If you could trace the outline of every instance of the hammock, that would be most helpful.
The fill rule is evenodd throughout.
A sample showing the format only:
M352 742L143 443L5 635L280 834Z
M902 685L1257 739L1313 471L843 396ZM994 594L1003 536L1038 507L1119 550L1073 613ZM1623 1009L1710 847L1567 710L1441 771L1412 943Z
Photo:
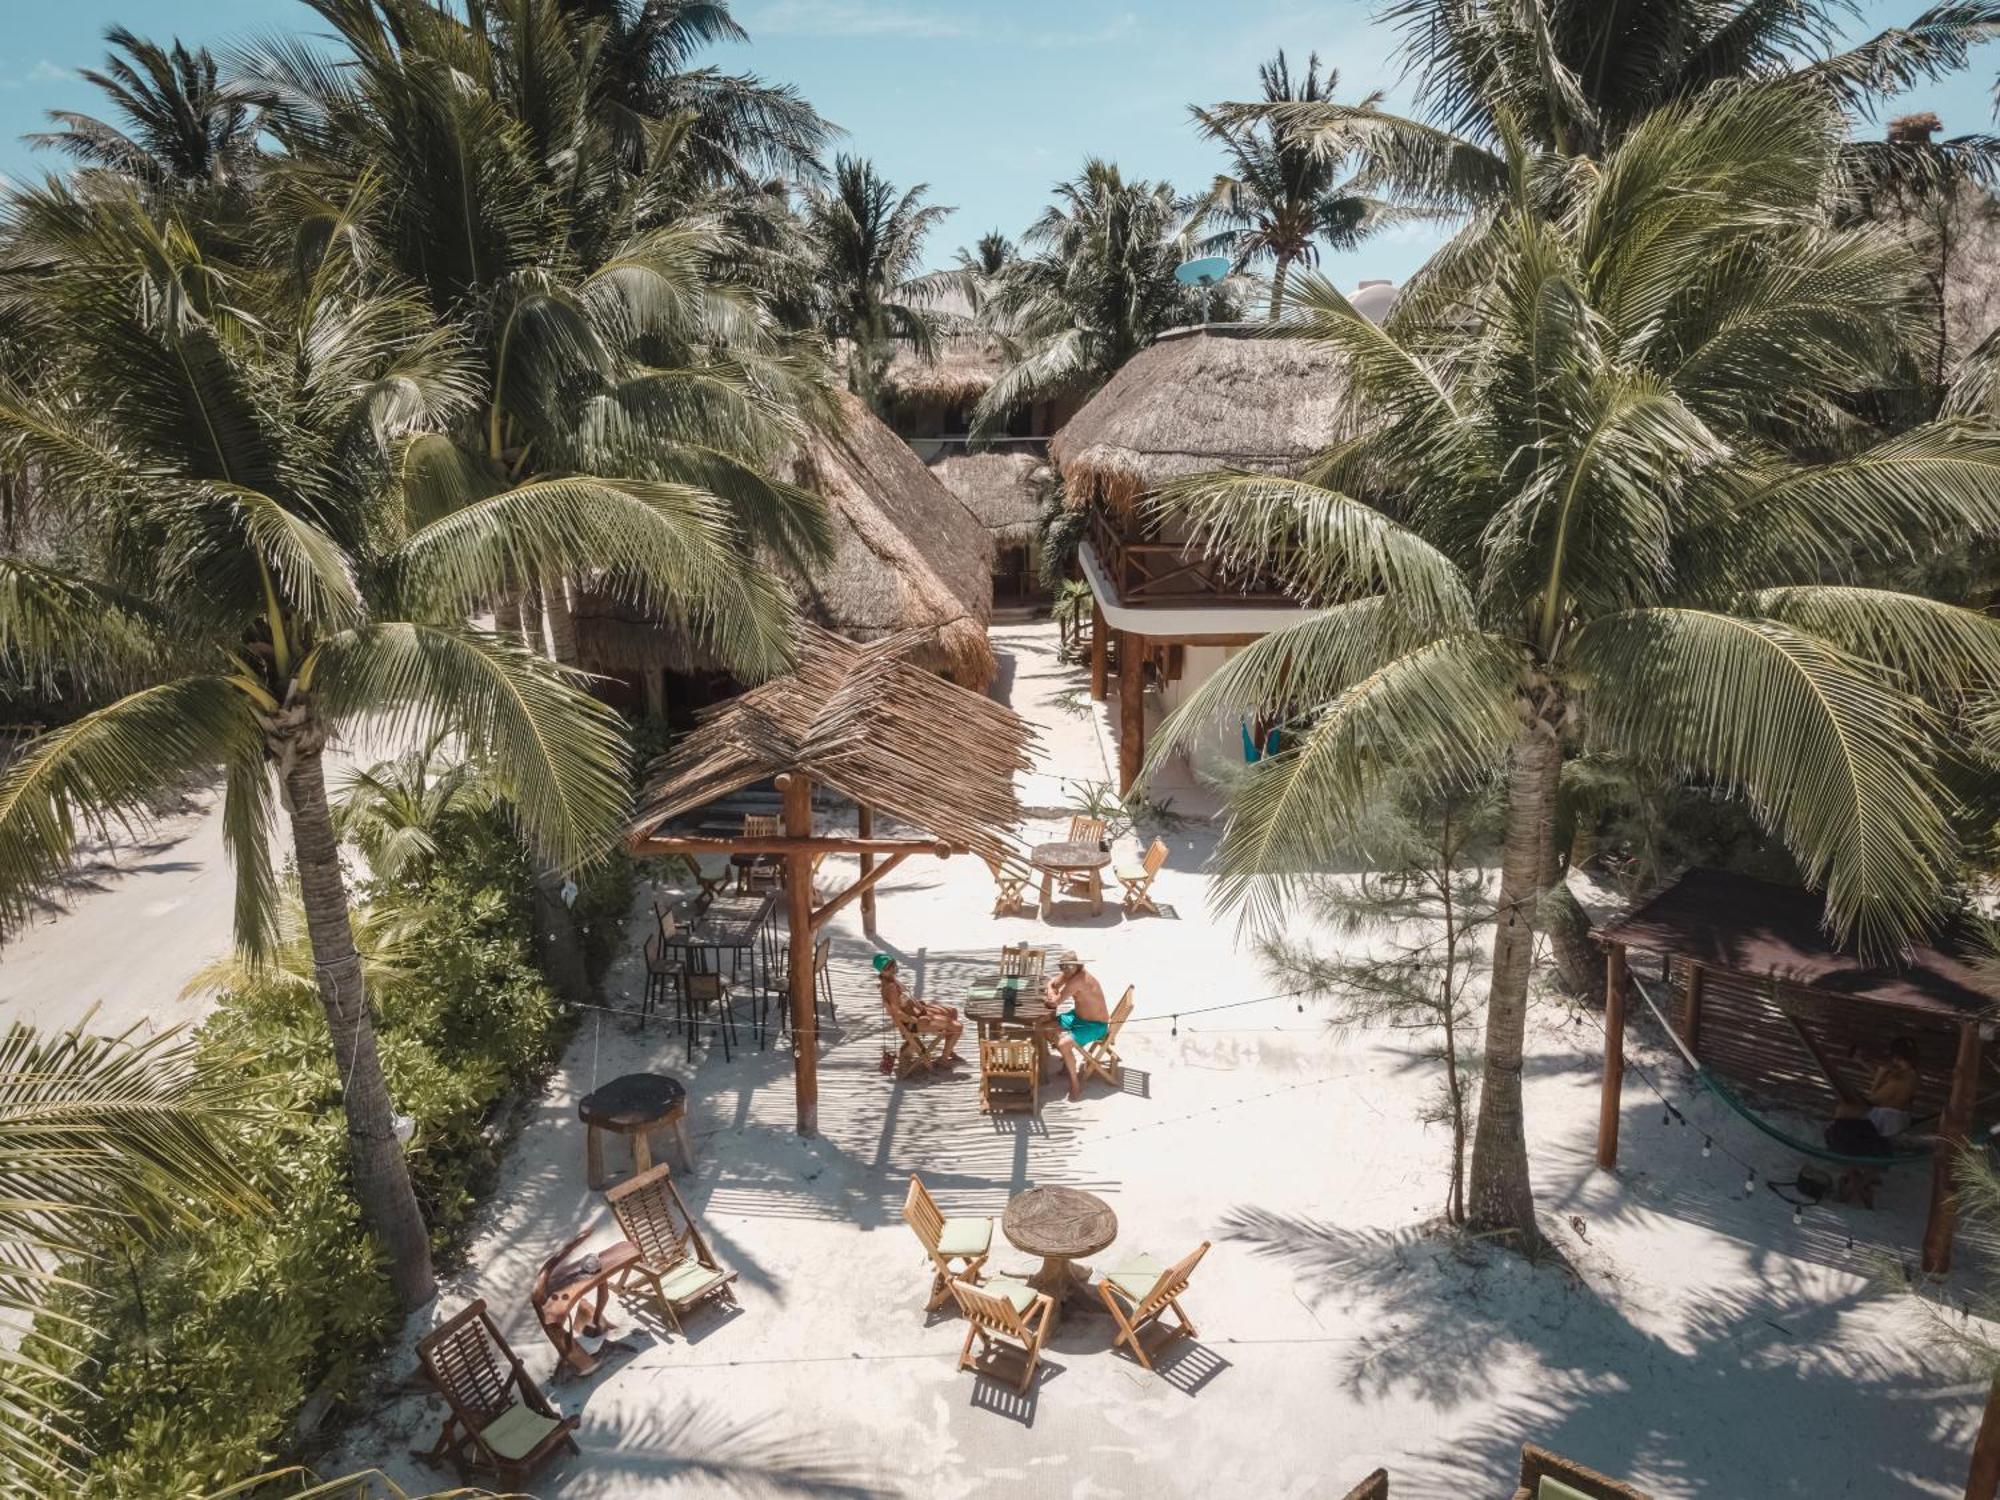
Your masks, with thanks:
M1891 1151L1881 1155L1857 1155L1838 1152L1788 1133L1759 1115L1691 1054L1673 1027L1669 1025L1638 975L1628 975L1628 979L1693 1073L1696 1080L1740 1118L1770 1139L1795 1152L1830 1164L1860 1168L1885 1168L1933 1159L1933 1151L1927 1147Z

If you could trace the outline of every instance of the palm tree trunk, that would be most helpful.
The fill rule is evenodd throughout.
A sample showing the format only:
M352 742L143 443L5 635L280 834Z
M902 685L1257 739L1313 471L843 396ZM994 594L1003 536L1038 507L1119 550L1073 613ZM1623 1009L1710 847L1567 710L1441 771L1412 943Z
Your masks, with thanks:
M1274 268L1268 314L1269 321L1277 322L1281 316L1289 266L1292 257L1280 254Z
M1547 931L1558 983L1564 992L1601 1011L1605 1003L1605 970L1590 941L1591 921L1565 880L1566 864L1551 839L1545 879L1547 895L1544 899L1542 917Z
M518 597L518 615L517 626L521 642L528 650L540 654L547 653L540 588L530 583Z
M1521 1088L1527 994L1532 962L1538 904L1544 890L1561 751L1550 725L1538 719L1523 730L1510 755L1507 816L1485 1036L1483 1073L1468 1192L1468 1223L1475 1232L1512 1232L1516 1249L1532 1249L1539 1241L1526 1151Z
M286 797L311 946L346 1111L354 1191L365 1218L387 1255L392 1283L404 1310L415 1310L433 1299L435 1289L428 1232L411 1184L402 1145L394 1137L394 1113L377 1052L361 960L354 944L348 899L338 860L338 844L328 806L322 756L324 731L305 718L281 749Z

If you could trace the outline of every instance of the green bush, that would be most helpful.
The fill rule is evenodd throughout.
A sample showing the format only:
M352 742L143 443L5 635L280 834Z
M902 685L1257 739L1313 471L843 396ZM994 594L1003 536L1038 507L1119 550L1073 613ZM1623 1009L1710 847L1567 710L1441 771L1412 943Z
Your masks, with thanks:
M143 1248L121 1245L82 1273L88 1287L72 1303L103 1331L79 1380L96 1398L77 1400L75 1436L94 1454L87 1493L122 1497L196 1494L263 1470L290 1453L297 1412L317 1390L345 1398L401 1320L350 1193L339 1090L319 1003L305 975L282 975L228 989L199 1033L204 1057L242 1072L260 1110L243 1143L246 1159L259 1163L271 1212L252 1219L221 1222ZM371 921L390 916L369 962L381 1050L392 1097L415 1124L410 1153L413 1180L442 1256L452 1255L480 1198L493 1184L507 1132L506 1102L539 1086L560 1056L570 1022L529 958L527 866L510 842L481 837L443 853L422 885L365 887Z

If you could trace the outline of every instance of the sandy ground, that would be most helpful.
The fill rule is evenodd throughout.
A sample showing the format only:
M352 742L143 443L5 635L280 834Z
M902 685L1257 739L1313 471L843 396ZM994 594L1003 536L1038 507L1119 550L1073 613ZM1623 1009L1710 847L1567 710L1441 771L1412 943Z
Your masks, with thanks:
M1077 946L1112 992L1136 984L1139 1016L1124 1034L1125 1080L1070 1104L1055 1090L1037 1120L983 1118L972 1077L896 1086L878 1070L881 1029L857 914L839 917L832 952L839 1007L821 1056L821 1137L796 1136L787 1050L685 1053L669 1030L591 1014L512 1154L487 1222L430 1320L484 1296L537 1376L554 1364L525 1301L537 1262L602 1208L585 1184L576 1098L627 1070L668 1070L690 1083L699 1166L681 1182L722 1260L739 1273L740 1310L696 1315L683 1340L641 1308L623 1314L637 1349L555 1395L581 1418L581 1454L542 1471L534 1493L573 1498L757 1492L933 1496L1337 1495L1379 1463L1392 1467L1397 1497L1505 1497L1520 1443L1537 1440L1672 1497L1956 1495L1981 1393L1942 1374L1922 1308L1880 1289L1878 1262L1915 1244L1923 1175L1894 1184L1875 1213L1811 1209L1802 1221L1725 1153L1781 1178L1796 1170L1780 1149L1685 1097L1664 1057L1636 1049L1693 1122L1671 1125L1637 1072L1628 1076L1620 1174L1591 1166L1601 1034L1553 1003L1537 1011L1526 1085L1535 1177L1558 1258L1533 1267L1506 1254L1455 1249L1422 1228L1440 1208L1446 1139L1414 1122L1433 1080L1394 1033L1336 1034L1290 1000L1251 1001L1272 989L1205 905L1206 828L1173 831L1162 917L991 918L989 878L975 860L912 863L883 885L878 934L930 997L951 1000L1005 938ZM922 1173L948 1214L1000 1214L1013 1193L1046 1183L1086 1187L1114 1206L1121 1227L1103 1262L1144 1249L1167 1260L1212 1241L1185 1303L1200 1333L1155 1375L1110 1352L1111 1323L1099 1314L1065 1321L1027 1398L953 1369L963 1325L923 1311L928 1271L899 1211L910 1173ZM1045 727L1050 763L1025 800L1059 808L1062 780L1104 778L1099 729L1051 702L1079 678L1054 664L1046 629L996 631L1015 704ZM378 1464L417 1490L443 1482L406 1456L432 1439L443 1408L432 1396L392 1394L320 1464L323 1473ZM1033 1266L995 1233L998 1268ZM636 958L613 978L613 996L637 987ZM394 1394L412 1366L404 1355L382 1378Z

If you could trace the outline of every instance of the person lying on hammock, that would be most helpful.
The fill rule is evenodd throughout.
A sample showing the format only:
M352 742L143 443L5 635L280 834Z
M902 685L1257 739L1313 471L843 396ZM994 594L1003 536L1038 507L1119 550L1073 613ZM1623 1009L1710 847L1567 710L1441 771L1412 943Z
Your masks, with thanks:
M1919 1079L1915 1064L1916 1048L1911 1038L1902 1035L1890 1043L1887 1057L1878 1063L1860 1097L1843 1097L1836 1106L1835 1115L1824 1135L1828 1148L1848 1157L1888 1157L1892 1138L1908 1128ZM1844 1174L1838 1196L1843 1201L1858 1195L1864 1207L1872 1207L1873 1189L1880 1180L1878 1172L1853 1166Z

